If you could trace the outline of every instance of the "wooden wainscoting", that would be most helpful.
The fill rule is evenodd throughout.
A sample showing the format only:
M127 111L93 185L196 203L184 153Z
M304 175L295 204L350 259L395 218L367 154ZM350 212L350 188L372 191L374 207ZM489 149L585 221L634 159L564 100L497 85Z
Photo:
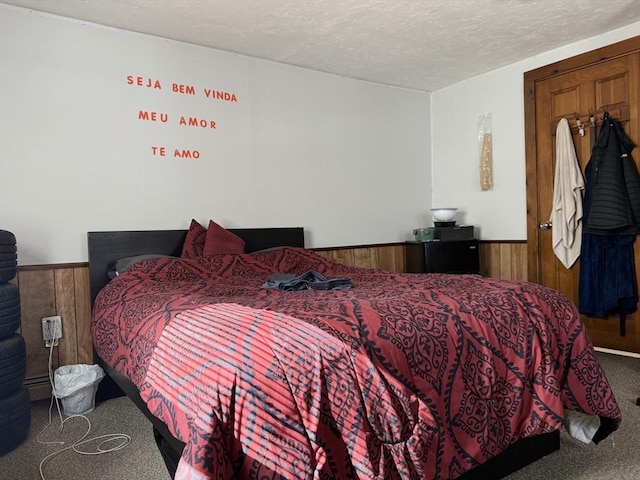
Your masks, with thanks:
M12 282L18 285L20 291L21 313L21 325L20 332L25 340L27 361L26 384L33 400L50 397L51 391L48 374L48 365L50 349L46 347L42 338L41 318L60 314L62 321L62 337L57 348L53 349L52 368L62 365L85 363L93 363L92 343L89 329L90 323L90 304L88 266L85 262L80 264L47 265L19 267L17 275Z
M527 281L527 241L480 241L480 271L483 276L500 279L511 280ZM406 272L405 244L391 244L389 245L375 245L369 246L314 249L321 255L330 260L347 265L368 268L375 268L393 272Z
M406 272L405 248L404 244L391 244L389 245L375 245L354 247L326 248L314 249L318 254L332 261L350 266L365 268L379 269L391 272Z
M90 331L90 300L88 263L77 263L18 267L18 273L13 282L17 284L20 290L22 319L21 332L25 340L27 352L27 367L26 384L33 400L48 398L51 393L48 376L49 349L45 347L42 337L41 318L60 314L62 320L63 336L53 354L52 364L54 369L59 365L93 363L93 352ZM314 249L323 257L346 265L379 269L392 272L406 272L405 244L396 244ZM503 279L527 280L526 242L490 242L480 241L481 273L486 276Z
M500 279L509 280L527 281L527 245L526 241L480 241L480 271L483 276Z

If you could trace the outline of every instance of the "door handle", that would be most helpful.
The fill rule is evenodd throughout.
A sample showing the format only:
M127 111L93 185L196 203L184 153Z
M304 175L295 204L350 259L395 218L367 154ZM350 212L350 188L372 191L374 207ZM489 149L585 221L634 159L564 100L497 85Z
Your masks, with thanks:
M540 229L547 229L552 228L552 222L543 222L545 223L540 223L539 226Z

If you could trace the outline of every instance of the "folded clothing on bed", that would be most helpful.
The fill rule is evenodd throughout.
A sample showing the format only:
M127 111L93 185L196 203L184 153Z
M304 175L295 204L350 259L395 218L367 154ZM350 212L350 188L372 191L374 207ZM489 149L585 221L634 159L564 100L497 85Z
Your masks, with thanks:
M272 288L286 291L303 290L308 289L321 290L347 289L352 287L351 280L347 277L342 277L328 278L314 270L310 270L300 276L292 273L275 273L270 275L267 282L262 285L262 288Z

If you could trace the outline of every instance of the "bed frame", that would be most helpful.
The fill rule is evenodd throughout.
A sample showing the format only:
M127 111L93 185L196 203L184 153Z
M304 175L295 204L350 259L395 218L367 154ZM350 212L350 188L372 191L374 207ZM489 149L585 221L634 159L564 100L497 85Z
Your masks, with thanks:
M162 230L158 231L130 231L88 232L89 269L91 300L92 307L98 293L109 281L108 271L118 259L143 254L158 254L180 256L187 230ZM140 396L135 385L108 365L94 352L95 362L101 366L108 375L100 384L96 397L98 402L126 394L151 422L153 426L154 437L171 476L173 479L183 449L185 444L172 436L165 424L153 416ZM460 476L459 480L497 480L560 448L559 430L545 434L522 439L512 445L499 455ZM245 251L250 252L280 246L304 247L304 232L302 227L285 228L228 229L245 241Z

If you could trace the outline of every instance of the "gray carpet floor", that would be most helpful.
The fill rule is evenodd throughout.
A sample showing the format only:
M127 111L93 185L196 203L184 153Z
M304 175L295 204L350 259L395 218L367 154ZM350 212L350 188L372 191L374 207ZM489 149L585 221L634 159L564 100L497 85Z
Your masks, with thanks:
M598 356L612 386L623 413L623 422L619 431L596 446L583 444L562 433L560 450L509 476L507 480L640 480L640 407L634 404L640 393L640 359L598 353ZM125 396L98 404L93 412L87 415L92 423L92 428L88 438L111 433L123 433L131 436L131 443L121 450L101 455L85 456L68 450L52 458L45 463L43 470L45 480L89 479L100 480L169 480L169 476L153 439L151 427L147 420ZM42 445L35 439L48 421L49 402L33 402L32 426L27 440L15 450L0 458L0 479L36 480L41 478L39 471L40 462L49 454L60 449L60 445ZM66 440L72 442L83 435L86 430L86 422L80 419L72 419L66 423L63 433L59 432L60 421L54 408L53 423L41 436L41 440Z
M602 353L598 353L598 357L610 383L622 412L623 420L619 430L597 445L591 444L584 444L571 438L562 429L560 450L549 455L509 476L508 480L640 480L640 406L636 406L636 400L640 395L640 359Z
M131 436L131 443L121 450L99 455L79 455L71 449L53 457L44 464L42 471L46 480L171 480L154 440L151 426L146 418L126 396L99 403L94 410L86 415L91 423L91 431L87 438L108 434L121 433ZM45 445L38 443L37 436L48 423L49 401L32 402L32 423L27 440L15 450L0 458L0 479L13 480L40 480L39 464L47 455L65 447L58 445ZM62 434L60 430L60 420L54 405L51 424L39 438L43 441L65 441L71 444L83 436L87 429L87 423L79 418L72 418L66 422ZM96 450L97 442L82 448ZM107 448L118 442L103 446Z

